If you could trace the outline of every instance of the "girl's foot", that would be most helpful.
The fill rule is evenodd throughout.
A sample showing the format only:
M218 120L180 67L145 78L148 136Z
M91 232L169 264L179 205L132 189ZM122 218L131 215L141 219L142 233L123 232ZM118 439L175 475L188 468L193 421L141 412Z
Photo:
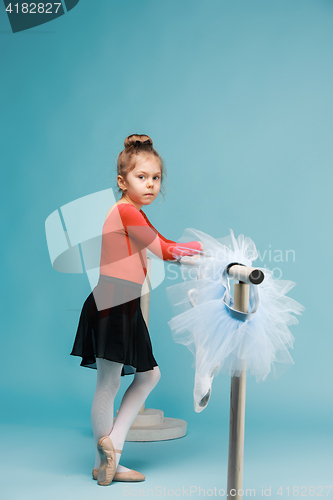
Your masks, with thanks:
M119 463L116 469L116 473L121 473L130 471L131 469L128 468L123 466Z
M97 481L99 485L108 485L111 483L116 472L116 453L118 451L120 455L122 450L115 450L112 440L109 436L103 436L98 442L98 451L100 455L101 461L100 468L99 466Z
M123 466L119 463L116 469L116 473L123 472L127 472L131 470L133 470ZM98 470L100 466L100 464L99 461L97 467L95 463L93 470L99 471Z
M122 468L127 470L120 472L117 471L113 479L113 481L129 482L138 482L143 481L145 480L145 476L139 472L134 470L124 467ZM92 472L92 475L93 479L97 480L98 474L98 469L94 468Z
M113 443L115 448L119 448L115 450L116 452L116 468L118 467L120 460L122 450L123 444L124 446L124 441L120 439L119 438L116 433L114 429L113 427L109 436Z

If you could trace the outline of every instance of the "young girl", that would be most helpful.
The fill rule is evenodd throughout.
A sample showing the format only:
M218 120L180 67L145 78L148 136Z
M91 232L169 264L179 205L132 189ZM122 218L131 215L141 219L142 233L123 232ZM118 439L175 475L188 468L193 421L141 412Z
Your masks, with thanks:
M146 477L139 472L121 466L119 462L126 436L130 427L147 397L160 379L160 371L153 354L149 333L142 314L140 300L142 287L147 271L147 248L162 259L170 261L177 260L184 255L193 255L202 251L201 244L196 241L180 243L165 239L151 224L141 208L152 203L158 196L165 171L163 161L154 148L149 136L133 134L125 139L125 149L119 154L117 166L117 181L122 197L108 211L103 228L99 279L98 283L83 305L73 349L71 355L82 356L81 366L97 368L97 384L92 406L91 417L96 451L93 475L99 485L109 485L113 480L124 481L143 481ZM134 374L134 379L124 394L114 425L113 420L114 399L120 386L121 376Z

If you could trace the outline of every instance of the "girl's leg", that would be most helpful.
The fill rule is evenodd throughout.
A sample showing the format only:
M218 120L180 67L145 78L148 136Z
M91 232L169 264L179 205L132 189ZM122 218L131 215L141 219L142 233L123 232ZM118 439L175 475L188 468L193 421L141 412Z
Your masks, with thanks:
M160 378L161 374L158 365L151 370L144 372L136 372L133 381L127 389L122 399L120 407L110 435L115 448L122 451L126 436L130 427L147 397L152 390L156 385ZM117 459L116 464L118 465L120 458L120 454L116 454Z
M111 431L113 423L114 400L120 386L122 364L104 359L96 358L97 370L97 383L92 406L91 415L92 428L95 442L95 468L99 468L100 464L100 457L97 448L98 441L101 437L109 435Z

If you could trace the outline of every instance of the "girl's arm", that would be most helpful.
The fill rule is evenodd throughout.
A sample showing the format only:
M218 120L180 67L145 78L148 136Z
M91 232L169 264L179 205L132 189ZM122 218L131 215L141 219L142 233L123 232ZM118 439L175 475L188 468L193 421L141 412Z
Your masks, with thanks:
M129 237L135 239L135 244L140 250L147 248L153 253L163 260L174 260L179 258L184 255L194 255L199 253L202 249L200 242L195 241L187 243L178 243L171 240L168 240L159 233L150 222L147 217L142 211L138 211L132 204L120 204L118 208L125 229Z
M150 222L145 213L140 211L148 224L157 234L160 239L167 243L171 244L173 247L172 253L176 260L183 256L195 255L199 253L197 252L203 250L200 242L194 241L186 243L178 243L172 240L169 240L163 237ZM196 252L192 252L193 249Z

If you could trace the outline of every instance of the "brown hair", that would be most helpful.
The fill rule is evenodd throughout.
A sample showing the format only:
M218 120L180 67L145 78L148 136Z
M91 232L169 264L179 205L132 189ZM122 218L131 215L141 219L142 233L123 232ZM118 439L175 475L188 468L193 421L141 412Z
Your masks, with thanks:
M142 134L133 134L125 138L124 144L125 148L119 155L117 162L117 176L120 175L126 180L127 174L135 168L138 155L155 156L158 160L160 164L161 174L161 193L164 199L163 184L164 176L166 177L165 165L163 160L158 153L153 147L153 142L149 136ZM118 187L118 193L122 193L122 190ZM150 143L145 142L150 140Z

